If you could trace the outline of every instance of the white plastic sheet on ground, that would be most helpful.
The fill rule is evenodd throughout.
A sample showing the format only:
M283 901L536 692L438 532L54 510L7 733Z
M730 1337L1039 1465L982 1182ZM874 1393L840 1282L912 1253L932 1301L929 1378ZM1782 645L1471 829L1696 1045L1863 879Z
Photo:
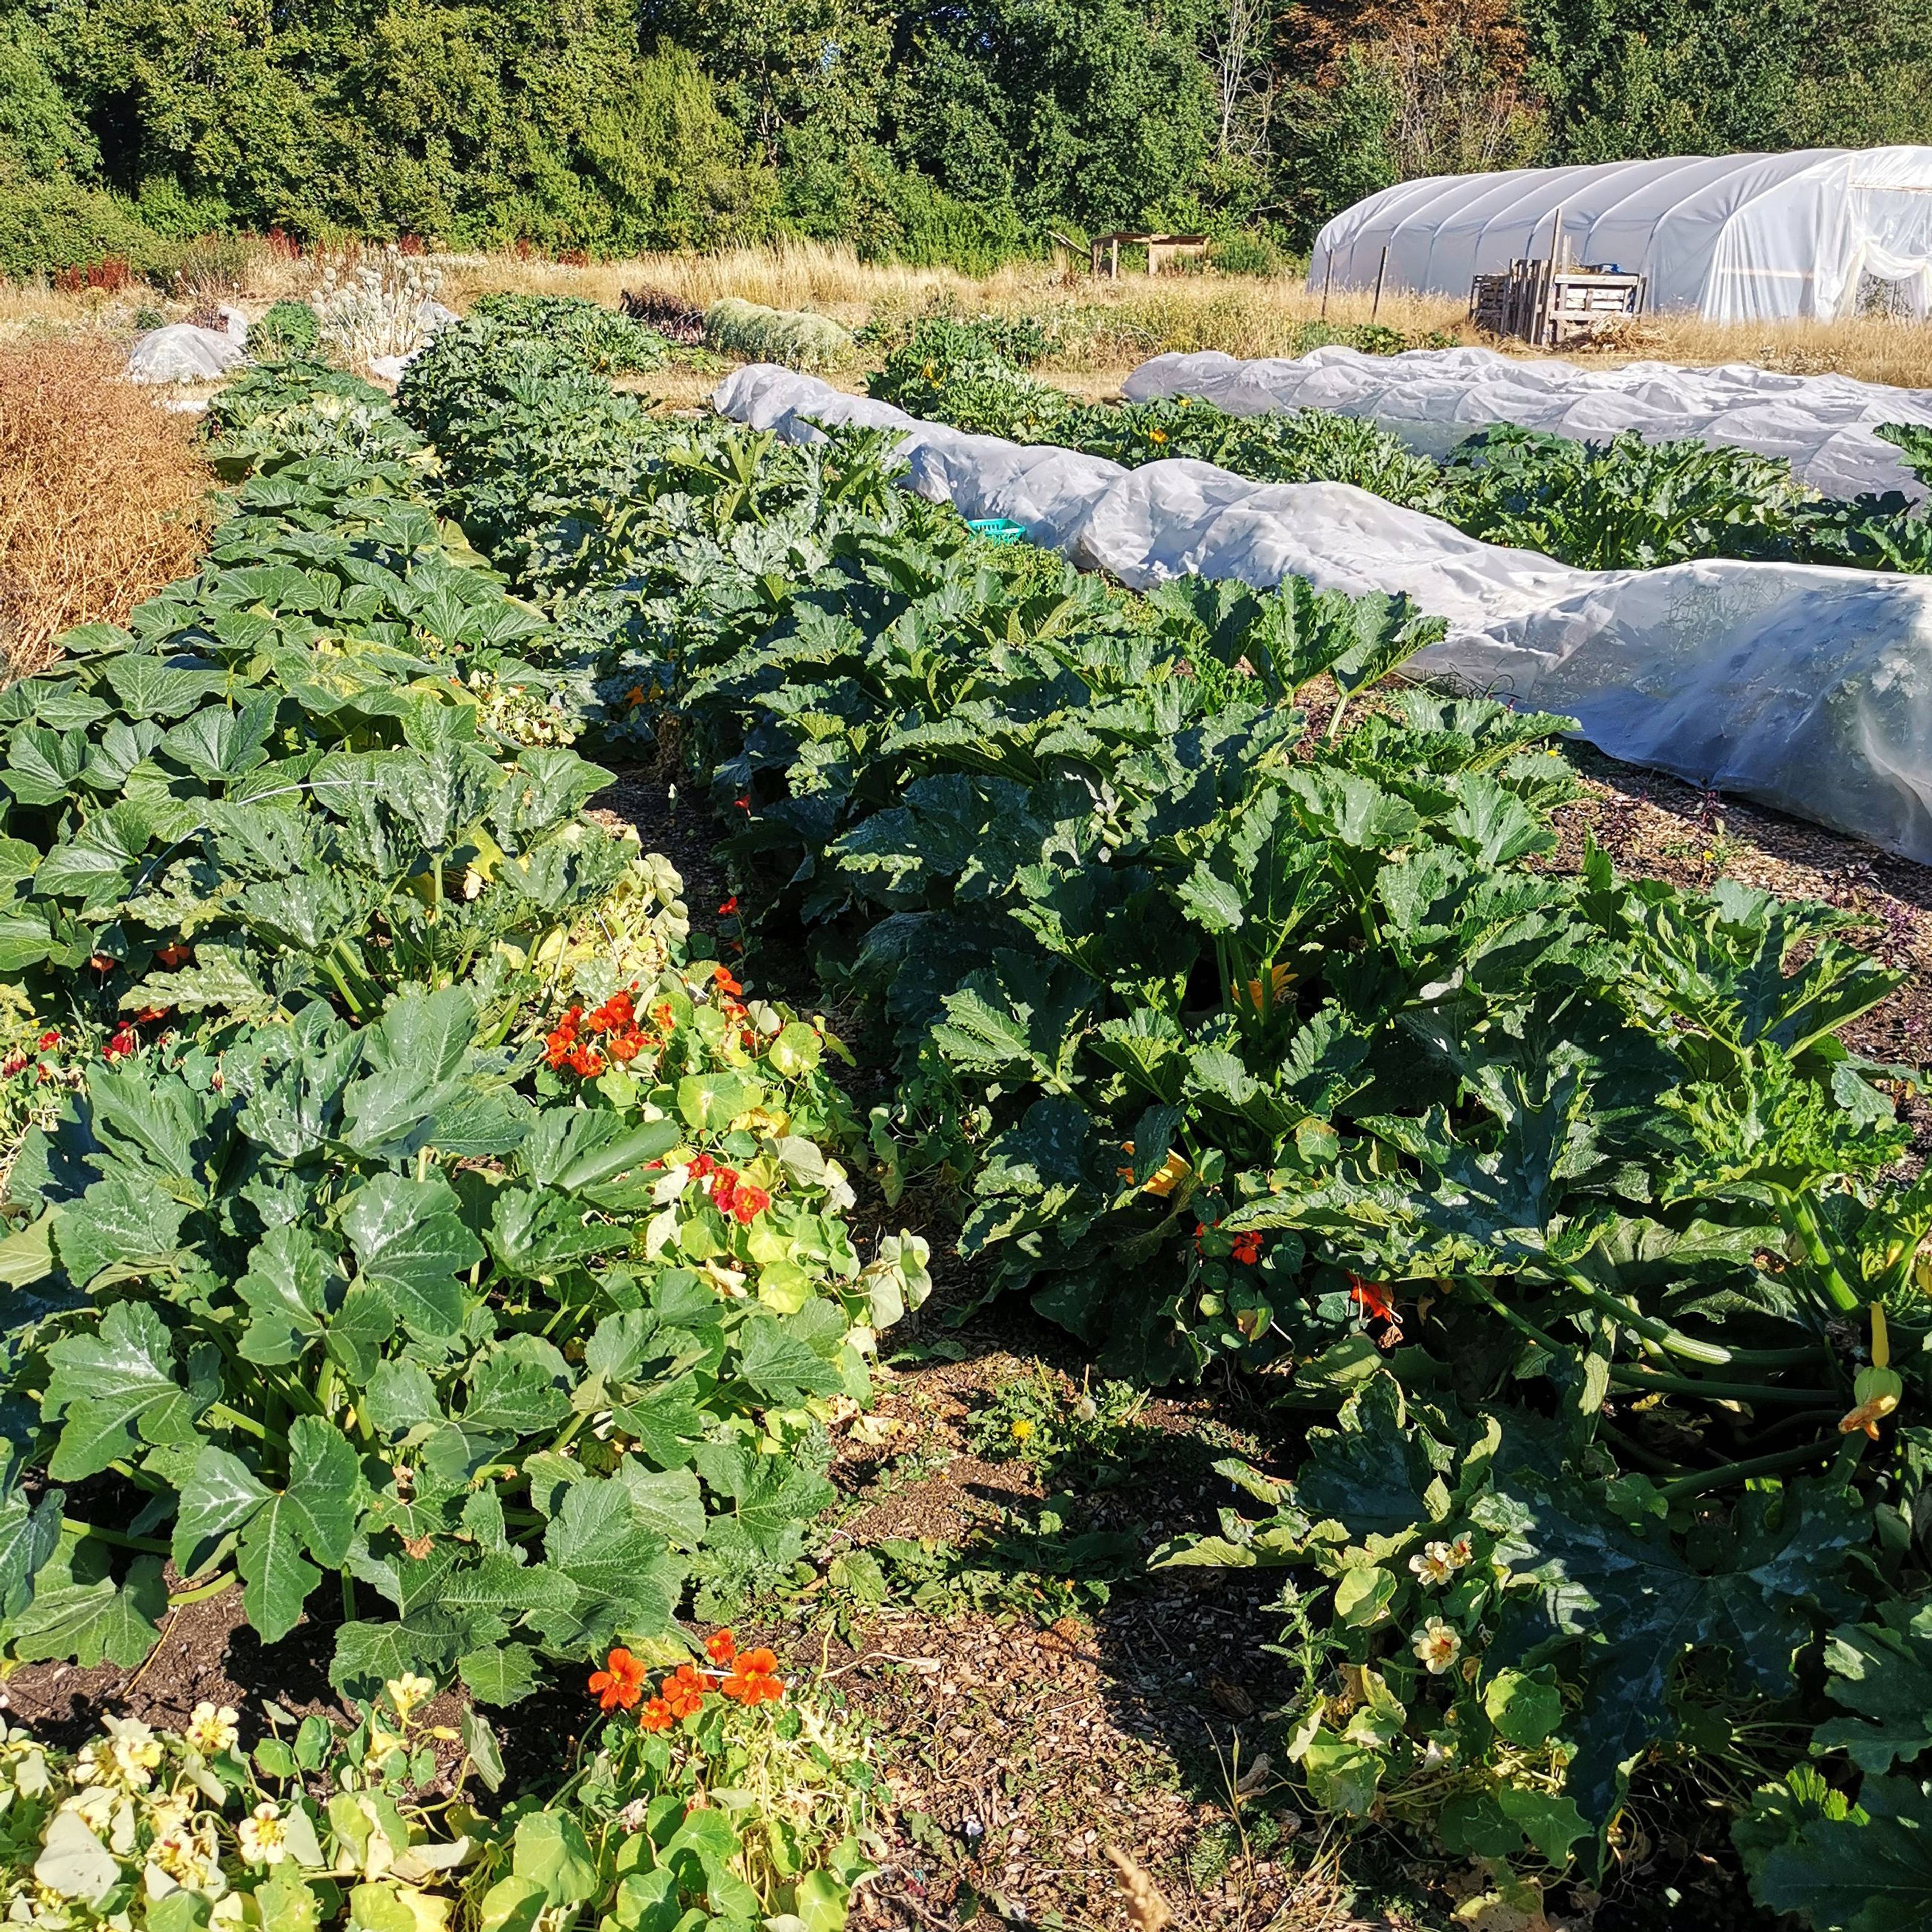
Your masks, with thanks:
M1893 446L1872 433L1882 423L1932 424L1932 391L1896 388L1834 374L1808 377L1778 374L1741 364L1701 370L1646 362L1603 370L1558 360L1515 360L1479 347L1410 351L1382 358L1331 345L1298 358L1239 359L1218 352L1160 355L1134 370L1123 386L1130 401L1194 396L1239 416L1310 407L1372 420L1420 453L1438 458L1486 425L1502 422L1596 442L1630 429L1652 442L1687 437L1786 458L1810 487L1834 497L1900 489L1916 498L1924 494Z
M1094 456L962 434L772 365L754 365L728 376L712 399L722 415L797 441L813 436L814 421L901 429L911 488L972 518L1004 518L1024 525L1030 539L1142 588L1187 573L1269 586L1290 574L1352 593L1402 591L1450 626L1447 638L1415 660L1417 670L1580 719L1583 736L1613 756L1757 800L1932 863L1932 579L1808 566L1708 561L1643 572L1583 572L1526 551L1492 546L1348 484L1262 484L1202 463L1167 459L1132 471Z
M130 380L137 383L156 384L209 382L218 380L245 360L244 346L248 318L238 310L224 308L220 311L225 327L219 331L187 322L168 325L142 334L130 354L126 370Z
M455 312L432 298L422 303L417 318L422 338L415 347L404 353L371 358L367 365L368 374L374 378L394 385L400 384L410 364L420 356L442 328L458 320Z
M1324 226L1311 251L1311 283L1364 289L1376 284L1468 298L1475 275L1504 272L1516 258L1550 256L1558 227L1571 260L1645 274L1649 309L1694 309L1708 320L1843 319L1874 305L1923 320L1932 304L1932 146L1900 146L1859 150L1817 148L1782 154L1670 158L1432 177L1396 184L1351 206Z

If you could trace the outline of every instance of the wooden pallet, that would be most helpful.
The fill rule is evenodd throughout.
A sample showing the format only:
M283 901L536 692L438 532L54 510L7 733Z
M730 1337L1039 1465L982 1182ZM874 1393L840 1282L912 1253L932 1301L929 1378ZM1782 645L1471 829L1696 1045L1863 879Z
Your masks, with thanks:
M1583 340L1642 311L1647 278L1600 266L1558 263L1548 258L1514 260L1507 274L1476 276L1472 284L1469 314L1478 327L1490 333L1554 348Z

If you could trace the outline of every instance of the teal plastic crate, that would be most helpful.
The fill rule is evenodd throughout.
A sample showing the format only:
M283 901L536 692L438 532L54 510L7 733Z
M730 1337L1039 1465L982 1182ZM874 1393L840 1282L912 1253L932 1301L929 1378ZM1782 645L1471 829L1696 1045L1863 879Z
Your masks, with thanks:
M968 528L976 536L993 543L1010 544L1021 541L1025 536L1024 526L1000 518L968 520Z

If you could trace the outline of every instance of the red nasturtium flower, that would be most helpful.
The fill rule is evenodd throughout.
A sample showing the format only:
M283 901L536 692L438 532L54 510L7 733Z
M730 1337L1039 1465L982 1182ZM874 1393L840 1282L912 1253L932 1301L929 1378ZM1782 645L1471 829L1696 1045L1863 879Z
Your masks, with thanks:
M577 1044L578 1028L582 1018L581 1006L573 1004L566 1012L555 1029L547 1036L546 1046L548 1063L554 1069L568 1064L572 1052Z
M696 1714L701 1708L708 1686L692 1666L686 1664L661 1684L659 1695L674 1717L681 1718Z
M661 1732L668 1729L676 1720L670 1707L664 1697L654 1695L645 1704L639 1715L639 1722L644 1730L649 1732Z
M601 1706L606 1712L620 1708L628 1710L636 1706L641 1696L646 1667L644 1662L622 1646L613 1648L608 1654L607 1669L593 1673L588 1682L590 1691L598 1696Z
M721 1666L731 1663L736 1654L735 1640L730 1629L726 1628L716 1632L706 1640L706 1650L712 1663Z
M784 1681L777 1676L777 1658L772 1651L760 1648L737 1655L732 1673L720 1687L724 1696L752 1707L763 1701L777 1701L784 1693Z
M1366 1282L1352 1274L1348 1276L1350 1284L1350 1298L1362 1309L1366 1318L1394 1322L1397 1318L1394 1306L1384 1287Z
M723 917L733 916L737 912L739 902L736 895L731 895L718 908L718 916Z
M1263 1238L1257 1230L1238 1234L1233 1238L1232 1256L1237 1262L1247 1265L1254 1265L1258 1262Z
M44 1050L56 1048L61 1044L61 1035L58 1030L50 1030L40 1034L38 1042L39 1048Z
M740 1180L734 1190L728 1209L740 1222L747 1226L770 1204L771 1197L767 1191L752 1184Z
M104 1050L104 1058L110 1061L132 1054L138 1047L138 1038L130 1025L123 1024L112 1036Z
M168 1006L150 1006L142 1008L134 1016L134 1022L137 1024L150 1024L165 1018L171 1010Z
M634 1016L634 1004L629 992L620 991L597 1008L590 1016L588 1024L590 1031L600 1034L623 1030L632 1024Z
M164 966L171 968L176 968L185 962L191 956L190 948L176 942L171 942L158 950L156 956Z
M28 1063L28 1057L23 1054L16 1054L9 1058L0 1068L0 1076L10 1077L24 1070Z

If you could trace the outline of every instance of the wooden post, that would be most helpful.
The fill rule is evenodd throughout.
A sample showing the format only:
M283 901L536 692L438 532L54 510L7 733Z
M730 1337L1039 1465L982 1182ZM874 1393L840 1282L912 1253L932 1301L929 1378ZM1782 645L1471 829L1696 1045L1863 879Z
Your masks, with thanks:
M1120 272L1120 245L1118 239L1115 237L1110 244L1110 279L1118 281Z
M1562 224L1564 205L1558 203L1552 215L1552 236L1549 265L1542 278L1532 340L1540 345L1546 342L1551 333L1550 323L1556 278L1561 270L1564 242Z
M1327 314L1330 287L1332 282L1333 267L1332 248L1325 264L1320 316L1324 320Z
M1378 311L1379 302L1383 287L1389 247L1385 244L1382 248L1373 296L1370 321L1373 322Z

